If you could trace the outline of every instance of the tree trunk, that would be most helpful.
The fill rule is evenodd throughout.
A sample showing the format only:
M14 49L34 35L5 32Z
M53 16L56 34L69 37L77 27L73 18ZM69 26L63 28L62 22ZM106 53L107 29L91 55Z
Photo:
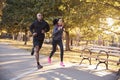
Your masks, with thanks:
M71 37L71 43L70 43L72 47L73 45L73 39Z
M89 41L87 40L86 40L86 44L87 46Z
M16 34L12 33L12 39L15 40L15 35Z
M103 45L101 46L105 46L105 40L103 40Z
M69 37L69 33L70 32L66 31L66 51L69 51L70 49L69 41L70 41Z
M27 37L27 30L25 30L24 41L24 45L27 45L28 38Z

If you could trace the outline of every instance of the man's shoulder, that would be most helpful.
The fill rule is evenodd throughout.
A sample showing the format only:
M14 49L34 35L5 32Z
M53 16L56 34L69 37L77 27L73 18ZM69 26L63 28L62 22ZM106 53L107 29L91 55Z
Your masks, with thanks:
M44 24L48 24L48 22L44 20L42 20L43 25ZM32 23L34 24L39 23L38 20L36 20Z
M42 21L46 24L47 24L49 23L45 20Z
M33 23L37 23L39 21L35 20L34 21Z
M34 20L32 24L33 24L33 25L37 23L37 20Z

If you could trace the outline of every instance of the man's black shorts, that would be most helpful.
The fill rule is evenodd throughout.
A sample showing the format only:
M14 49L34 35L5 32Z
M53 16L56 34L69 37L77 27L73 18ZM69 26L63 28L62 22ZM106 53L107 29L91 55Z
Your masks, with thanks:
M33 43L34 47L37 46L39 46L41 49L44 39L43 37L43 39L36 37L33 38Z

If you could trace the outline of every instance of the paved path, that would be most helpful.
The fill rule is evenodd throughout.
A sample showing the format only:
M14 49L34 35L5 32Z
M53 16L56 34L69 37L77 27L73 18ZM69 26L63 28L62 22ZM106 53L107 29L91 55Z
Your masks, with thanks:
M86 65L79 65L75 63L64 62L66 63L66 67L60 67L59 64L59 58L58 60L54 60L52 64L48 64L47 61L47 57L43 55L40 56L40 59L41 63L44 67L43 69L37 70L35 61L34 56L30 56L30 52L25 50L19 49L15 47L11 46L6 43L0 43L0 80L115 80L115 73L110 72L103 69L94 70L95 66L93 65L90 66Z

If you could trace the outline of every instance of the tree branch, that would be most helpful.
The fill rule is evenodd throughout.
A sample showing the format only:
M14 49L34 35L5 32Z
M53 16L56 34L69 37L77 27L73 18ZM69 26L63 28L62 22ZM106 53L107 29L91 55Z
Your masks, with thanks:
M120 7L112 5L113 4L106 3L103 5L109 6L115 8L115 9L120 11Z

